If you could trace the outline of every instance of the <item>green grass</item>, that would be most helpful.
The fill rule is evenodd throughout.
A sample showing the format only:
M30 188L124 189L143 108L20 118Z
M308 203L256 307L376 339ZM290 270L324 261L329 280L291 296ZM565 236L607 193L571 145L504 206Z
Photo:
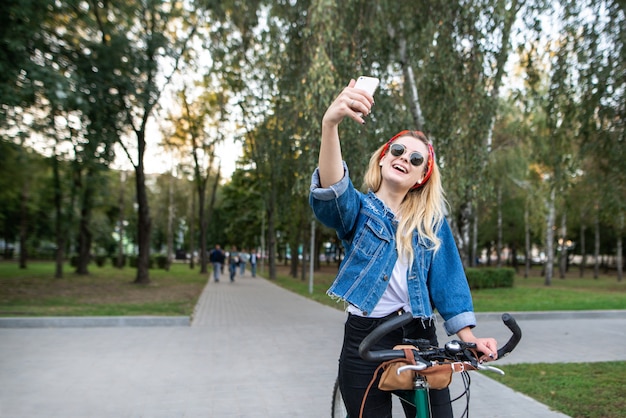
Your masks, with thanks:
M541 402L553 409L575 418L620 418L626 416L626 400L623 395L624 389L624 376L626 376L626 362L605 362L601 363L551 364L525 364L500 366L506 372L505 376L489 376L500 382Z
M573 271L564 279L553 278L551 286L544 285L544 278L540 276L540 269L534 269L530 278L516 277L513 288L483 289L472 291L475 312L537 311L572 310L601 310L626 309L626 279L618 283L615 275L603 275L594 280L589 272L586 278L579 278L577 271ZM294 292L318 301L321 303L343 309L343 305L332 300L326 295L326 291L334 279L337 267L326 267L314 275L314 292L309 294L308 277L303 281L298 278L295 279L288 275L286 268L280 267L276 283Z
M142 315L173 316L191 314L209 275L200 275L198 268L191 270L188 265L173 264L170 271L155 269L150 271L151 284L145 285L132 284L137 270L131 268L117 269L111 266L100 267L90 265L88 276L78 276L69 265L64 266L64 277L60 279L53 278L54 266L53 262L29 262L27 269L19 269L16 263L1 262L0 267L0 316L97 316Z

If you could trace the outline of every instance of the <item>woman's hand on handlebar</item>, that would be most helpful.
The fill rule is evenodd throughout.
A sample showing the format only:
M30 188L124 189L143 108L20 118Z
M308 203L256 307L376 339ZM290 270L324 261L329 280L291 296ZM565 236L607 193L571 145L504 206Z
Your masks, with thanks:
M460 330L457 334L460 339L465 342L471 343L475 343L477 351L483 355L479 359L479 361L484 362L496 360L498 358L497 345L497 341L493 338L479 338L475 336L470 328L467 327Z

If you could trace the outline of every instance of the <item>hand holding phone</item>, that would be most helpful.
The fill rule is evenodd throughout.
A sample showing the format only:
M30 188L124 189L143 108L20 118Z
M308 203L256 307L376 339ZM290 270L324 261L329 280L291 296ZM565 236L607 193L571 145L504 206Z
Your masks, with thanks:
M368 93L373 96L379 84L379 79L374 77L360 76L355 83L354 88L362 89Z

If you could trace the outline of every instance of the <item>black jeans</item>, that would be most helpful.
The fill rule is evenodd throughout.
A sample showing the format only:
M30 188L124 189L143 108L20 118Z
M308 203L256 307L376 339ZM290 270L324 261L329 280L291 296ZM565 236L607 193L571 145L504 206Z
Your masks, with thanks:
M345 327L343 346L339 362L339 383L343 398L350 418L358 418L362 400L366 390L379 363L365 361L358 355L358 347L364 337L380 324L390 318L365 318L349 314ZM415 319L402 329L398 329L387 335L372 348L372 350L387 349L402 343L402 337L416 339L428 339L434 347L438 345L435 327L432 322ZM378 390L379 373L368 394L363 414L363 418L390 418L392 403L391 392ZM449 389L441 390L429 390L431 407L432 418L453 418ZM406 418L415 418L416 408L402 401Z

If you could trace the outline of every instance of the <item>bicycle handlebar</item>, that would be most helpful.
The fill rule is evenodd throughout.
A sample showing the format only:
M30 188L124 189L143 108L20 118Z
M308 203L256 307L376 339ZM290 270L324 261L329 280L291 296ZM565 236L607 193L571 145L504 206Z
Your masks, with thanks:
M359 346L359 354L365 361L379 362L386 361L398 358L398 350L389 349L385 350L378 350L374 352L370 351L372 346L373 346L384 336L392 331L409 323L413 318L411 312L406 312L383 323L377 327L363 339Z
M522 336L522 332L513 316L507 313L503 313L501 318L504 323L509 329L512 333L512 335L506 343L502 347L497 350L498 355L498 359L503 358L513 351L520 341Z
M395 350L391 349L371 351L371 348L384 336L392 331L409 323L413 318L411 312L406 312L387 321L380 325L364 338L359 347L359 354L365 361L380 362L404 357L404 352L400 350ZM509 313L503 313L502 320L512 333L512 335L509 339L498 351L498 358L502 358L509 354L517 345L521 339L522 333L515 319Z

